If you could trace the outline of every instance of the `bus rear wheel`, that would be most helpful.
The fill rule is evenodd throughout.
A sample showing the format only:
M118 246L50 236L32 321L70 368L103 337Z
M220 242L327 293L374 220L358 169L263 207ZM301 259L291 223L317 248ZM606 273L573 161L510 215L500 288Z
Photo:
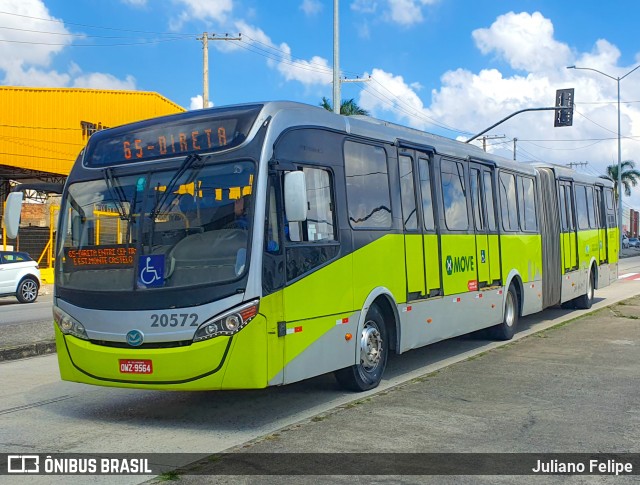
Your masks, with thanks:
M508 291L505 299L504 316L503 322L491 328L490 331L492 337L497 340L510 340L514 336L519 317L519 306L517 293L513 285L511 285Z
M383 315L378 306L373 304L368 311L362 331L358 337L359 355L359 363L347 368L341 369L334 373L339 384L346 389L359 392L369 390L378 386L386 367L389 345Z
M592 305L595 293L595 274L593 270L590 270L589 275L587 282L587 286L585 294L579 297L574 300L575 308L582 309L590 309Z

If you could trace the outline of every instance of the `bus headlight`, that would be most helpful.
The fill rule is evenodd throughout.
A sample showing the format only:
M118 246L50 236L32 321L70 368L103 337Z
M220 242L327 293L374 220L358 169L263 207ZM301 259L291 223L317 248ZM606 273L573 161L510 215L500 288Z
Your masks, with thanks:
M53 306L53 317L54 321L59 327L63 334L73 335L84 340L89 340L83 325L58 307Z
M196 342L220 336L231 336L238 332L243 328L257 315L259 303L258 300L254 300L229 311L203 323L197 330L192 341Z

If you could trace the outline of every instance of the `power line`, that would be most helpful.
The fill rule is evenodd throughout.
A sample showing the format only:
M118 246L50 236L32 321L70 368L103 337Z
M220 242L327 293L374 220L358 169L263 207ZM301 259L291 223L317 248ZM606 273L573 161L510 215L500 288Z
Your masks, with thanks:
M120 46L143 45L155 44L188 40L185 38L176 38L172 39L163 39L148 41L124 43L98 44L79 44L59 43L43 42L0 39L0 42L7 43L35 45L61 46L72 47L111 47Z
M112 27L107 27L88 24L69 22L56 19L38 17L14 13L12 12L0 11L1 14L44 21L68 25L72 25L92 28L106 30L125 32L139 33L159 35L166 35L175 36L179 35L187 37L191 37L196 34L193 33L189 34L177 34L174 32L163 32L116 28Z

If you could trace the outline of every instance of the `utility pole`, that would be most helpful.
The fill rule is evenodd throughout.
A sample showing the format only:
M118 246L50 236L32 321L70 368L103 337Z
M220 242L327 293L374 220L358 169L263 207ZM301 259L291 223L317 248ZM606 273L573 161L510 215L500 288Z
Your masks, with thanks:
M203 42L203 108L208 108L209 102L209 77L208 44L208 40L217 41L221 40L226 41L230 41L234 40L237 41L241 40L241 33L236 37L229 37L229 33L222 37L216 37L216 34L208 35L208 32L203 32L203 36L196 39Z
M513 140L513 160L516 161L516 145L518 140L519 139L515 138Z
M507 137L504 135L486 135L482 137L483 146L483 150L486 152L487 151L486 146L487 148L486 142L489 138L489 140L494 139L503 139Z
M334 31L333 40L333 112L340 115L341 98L340 89L341 85L340 81L339 58L339 0L334 0L334 6L333 27Z

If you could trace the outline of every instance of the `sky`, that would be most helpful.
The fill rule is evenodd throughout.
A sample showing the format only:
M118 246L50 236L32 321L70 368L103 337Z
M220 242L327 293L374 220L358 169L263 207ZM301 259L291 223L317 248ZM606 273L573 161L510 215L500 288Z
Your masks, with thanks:
M518 115L488 133L487 150L512 159L515 145L518 162L545 161L564 165L579 162L578 171L599 175L618 160L617 80L640 64L637 27L640 16L640 3L635 0L565 0L339 0L341 77L369 81L341 83L342 99L352 99L376 117L463 141L520 109L554 106L557 89L575 88L574 126L553 128L553 111L531 112ZM202 42L196 39L206 33L217 38L241 36L241 41L221 40L209 42L210 103L215 106L270 100L293 100L318 106L323 96L332 99L333 33L333 0L0 0L0 85L140 90L157 92L188 109L202 108ZM640 68L620 81L622 160L640 161ZM630 206L640 211L640 186L623 200L626 215ZM587 70L567 70L570 65L595 69L607 75Z

